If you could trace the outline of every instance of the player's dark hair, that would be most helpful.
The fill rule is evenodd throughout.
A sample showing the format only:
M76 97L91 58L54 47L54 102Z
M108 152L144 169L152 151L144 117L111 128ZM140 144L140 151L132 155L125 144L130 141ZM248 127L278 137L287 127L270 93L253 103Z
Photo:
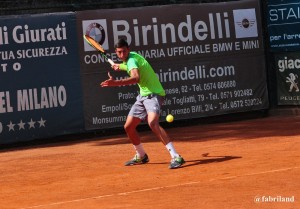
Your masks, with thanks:
M124 39L119 39L115 44L115 48L119 48L126 47L128 48L129 47L128 42Z

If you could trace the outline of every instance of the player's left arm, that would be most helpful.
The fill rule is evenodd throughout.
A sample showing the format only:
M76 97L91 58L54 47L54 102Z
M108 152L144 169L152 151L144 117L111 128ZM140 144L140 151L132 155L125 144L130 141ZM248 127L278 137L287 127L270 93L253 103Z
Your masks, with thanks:
M112 69L115 71L127 71L127 65L122 63L120 64L116 64L116 62L113 66L112 64Z
M140 75L138 70L139 69L135 68L130 71L130 77L118 80L115 80L108 72L108 75L109 79L104 81L100 84L102 88L103 87L116 86L120 86L136 84L138 83L140 79Z

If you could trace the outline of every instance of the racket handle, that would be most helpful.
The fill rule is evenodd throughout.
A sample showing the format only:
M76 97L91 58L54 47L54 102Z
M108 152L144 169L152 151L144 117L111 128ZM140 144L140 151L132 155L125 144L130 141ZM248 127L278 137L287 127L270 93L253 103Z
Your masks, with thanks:
M109 58L106 60L112 65L116 64Z

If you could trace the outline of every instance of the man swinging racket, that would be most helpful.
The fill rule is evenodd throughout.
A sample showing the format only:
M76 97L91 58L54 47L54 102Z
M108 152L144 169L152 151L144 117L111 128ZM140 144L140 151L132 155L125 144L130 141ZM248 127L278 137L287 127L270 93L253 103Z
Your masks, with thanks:
M159 124L159 115L161 110L161 106L165 95L165 91L153 69L144 57L135 52L131 52L127 41L123 39L119 39L115 46L115 51L119 59L124 62L121 64L115 64L111 67L116 71L122 70L127 71L130 77L120 80L116 80L108 73L109 79L104 81L100 85L103 87L139 84L140 92L136 100L129 113L124 127L127 134L136 151L135 157L124 164L126 166L149 163L149 159L143 147L138 133L136 128L143 120L147 120L149 126L154 133L162 142L166 147L170 154L172 159L169 168L172 169L182 166L185 162L183 158L177 153L170 138L164 129Z

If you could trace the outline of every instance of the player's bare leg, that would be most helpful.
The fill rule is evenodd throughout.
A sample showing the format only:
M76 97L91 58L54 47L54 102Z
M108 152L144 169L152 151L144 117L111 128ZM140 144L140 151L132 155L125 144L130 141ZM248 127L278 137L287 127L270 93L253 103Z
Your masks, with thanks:
M168 145L167 144L172 141L171 140L169 136L166 132L159 124L159 114L158 114L154 112L149 112L148 115L148 122L149 126L156 136L161 140L164 145Z
M128 116L126 122L124 126L124 128L129 138L135 149L136 153L136 154L133 159L125 163L126 166L139 164L143 164L149 162L148 156L147 155L141 143L140 137L136 129L136 127L140 124L141 120L138 118L132 116Z
M172 159L169 168L173 169L181 166L185 163L184 159L177 153L169 136L166 132L159 124L159 114L154 112L150 112L149 114L148 112L148 123L151 129L155 134L163 143L166 147L170 154Z
M133 145L139 145L141 142L140 137L136 129L137 126L141 123L141 119L132 116L128 116L126 122L124 126L124 128L130 140Z

